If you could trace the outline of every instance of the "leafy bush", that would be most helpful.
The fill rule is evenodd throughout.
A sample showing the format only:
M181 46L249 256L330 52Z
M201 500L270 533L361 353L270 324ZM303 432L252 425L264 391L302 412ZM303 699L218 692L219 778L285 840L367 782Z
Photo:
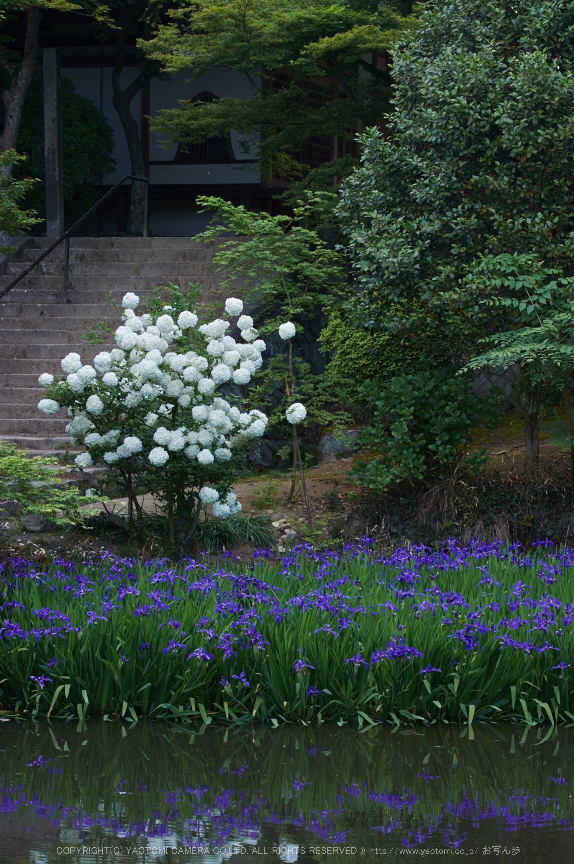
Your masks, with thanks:
M0 500L14 500L19 502L21 515L36 514L48 518L57 525L83 522L82 506L87 502L78 489L65 483L66 477L61 475L64 469L58 466L56 457L30 457L10 443L0 440Z
M124 488L140 525L143 521L143 510L137 495L151 493L168 520L170 541L183 548L192 541L202 510L210 505L216 518L226 518L242 509L230 488L242 464L241 455L250 445L251 440L264 434L268 418L258 410L245 413L215 393L224 384L245 385L262 362L261 353L265 348L247 315L238 318L241 342L226 334L231 322L220 318L198 327L198 316L184 307L193 298L172 291L178 306L162 305L157 293L152 305L153 314L136 315L139 298L131 292L123 296L123 324L115 330L117 348L99 353L91 364L83 365L79 354L71 353L61 361L66 377L55 383L52 375L42 374L38 382L47 388L48 398L40 401L38 408L48 415L57 412L61 406L67 406L73 419L66 429L75 443L81 443L88 449L76 457L75 464L82 469L96 463L106 465ZM241 315L243 304L239 299L227 299L225 317ZM177 350L167 351L171 343Z
M0 232L9 235L15 235L20 231L27 230L40 221L36 216L35 212L28 209L22 211L21 206L23 200L27 198L39 180L28 178L16 179L5 175L4 170L24 163L26 158L17 154L14 150L8 150L0 153ZM0 254L4 255L14 251L14 247L0 246Z
M378 455L370 462L359 461L353 472L355 478L376 493L382 493L391 483L407 480L425 480L450 471L464 458L470 431L480 415L484 420L487 401L474 398L471 393L469 381L455 376L456 369L432 369L395 376L381 386L372 381L359 388L359 395L374 408L372 424L360 436L357 445L377 451ZM473 470L482 463L483 457L476 455L465 461Z

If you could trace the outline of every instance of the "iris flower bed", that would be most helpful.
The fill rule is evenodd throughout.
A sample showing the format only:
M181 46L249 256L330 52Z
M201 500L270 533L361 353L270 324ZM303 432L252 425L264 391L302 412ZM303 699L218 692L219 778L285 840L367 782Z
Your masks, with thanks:
M549 541L536 542L528 553L519 547L475 542L461 548L452 541L437 553L425 547L402 548L386 557L376 557L367 538L340 551L317 552L305 544L280 557L269 551L257 551L250 566L239 565L230 554L216 571L189 558L175 565L164 559L140 562L107 554L80 566L59 559L44 569L24 559L10 559L0 567L0 698L2 711L82 718L90 714L179 719L185 722L304 722L411 723L511 721L529 724L574 722L570 680L573 650L574 594L574 550L557 551Z

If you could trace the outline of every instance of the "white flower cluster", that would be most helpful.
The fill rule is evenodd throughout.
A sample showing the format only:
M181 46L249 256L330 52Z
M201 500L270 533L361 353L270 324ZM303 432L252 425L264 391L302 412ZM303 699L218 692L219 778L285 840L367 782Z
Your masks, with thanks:
M251 317L243 314L243 302L236 298L227 298L225 305L227 316L239 316L237 323L243 341L238 341L226 332L231 328L228 320L216 319L198 328L205 341L203 352L167 350L182 337L184 331L198 326L196 313L184 311L174 320L172 307L166 306L155 320L148 314L136 315L139 297L130 291L122 298L123 322L115 332L116 349L99 352L91 365L83 363L79 354L70 353L61 362L67 385L76 398L82 398L84 409L75 412L67 430L74 443L81 439L89 451L76 457L77 466L84 469L97 460L112 465L134 456L160 469L177 454L181 454L199 467L228 462L235 447L264 434L268 419L265 414L256 410L245 413L214 393L221 384L246 385L261 365L265 342L259 338ZM218 495L210 503L216 516L223 517L239 511L240 506L232 492L222 501ZM134 431L125 437L117 428L100 435L105 427L107 405L128 420L122 424ZM61 408L55 399L41 399L38 408L46 414L54 414ZM39 379L41 386L50 387L54 378L45 372ZM129 425L130 413L137 408L133 426Z
M215 489L205 486L200 489L199 496L202 502L207 505L212 505L212 509L213 515L219 518L226 518L231 515L235 514L241 510L242 506L234 492L229 492L224 500L220 500L219 493Z

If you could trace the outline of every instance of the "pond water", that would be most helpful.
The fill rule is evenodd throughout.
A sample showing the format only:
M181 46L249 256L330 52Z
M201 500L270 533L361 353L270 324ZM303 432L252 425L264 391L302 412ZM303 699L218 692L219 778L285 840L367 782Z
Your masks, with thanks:
M574 733L570 730L489 726L468 730L456 726L398 729L375 727L362 731L346 727L226 729L205 726L195 731L179 726L108 723L19 723L11 719L0 724L0 862L46 864L149 862L261 862L397 862L413 856L430 859L503 860L529 864L564 864L574 861Z

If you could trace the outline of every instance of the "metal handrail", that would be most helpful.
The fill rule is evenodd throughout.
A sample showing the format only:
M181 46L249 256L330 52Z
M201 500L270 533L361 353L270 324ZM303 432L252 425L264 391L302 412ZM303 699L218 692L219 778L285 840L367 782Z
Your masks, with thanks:
M64 287L64 301L67 303L69 263L69 244L71 233L89 217L127 180L143 182L147 185L144 209L143 237L148 237L148 217L149 179L135 175L126 175L117 183L64 233L10 283L0 294L0 300L23 279L61 243L65 242Z

